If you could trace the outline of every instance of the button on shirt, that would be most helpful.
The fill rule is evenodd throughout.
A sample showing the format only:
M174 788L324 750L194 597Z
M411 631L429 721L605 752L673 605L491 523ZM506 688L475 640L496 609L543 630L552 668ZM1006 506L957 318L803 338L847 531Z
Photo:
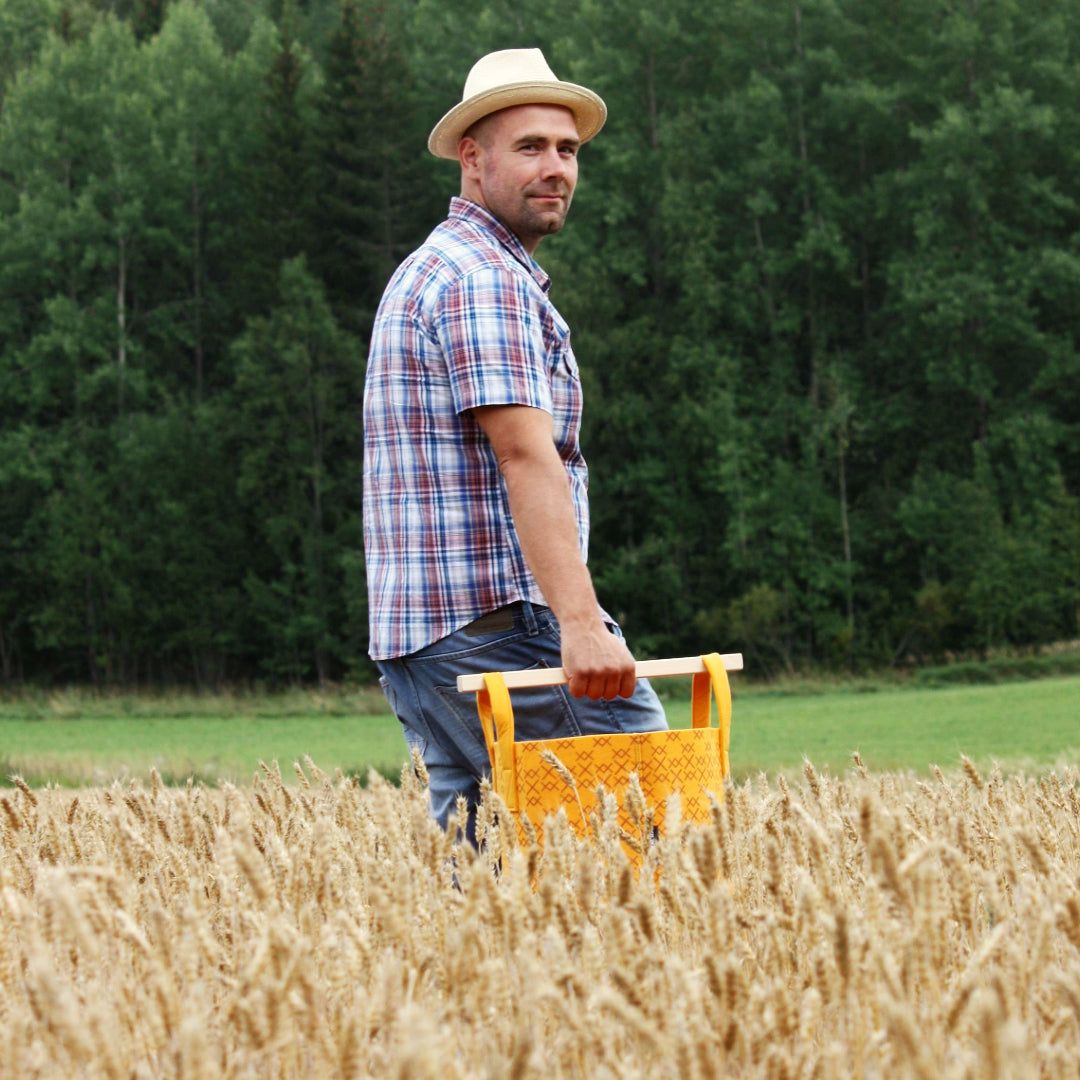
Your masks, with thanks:
M370 624L370 656L377 660L409 655L488 612L518 600L546 602L522 555L494 452L470 410L482 406L516 404L542 409L553 416L555 442L569 478L583 558L588 546L587 468L579 447L582 390L566 324L548 298L549 278L510 231L480 205L455 197L448 217L398 269L385 290L373 327L364 398L364 533Z

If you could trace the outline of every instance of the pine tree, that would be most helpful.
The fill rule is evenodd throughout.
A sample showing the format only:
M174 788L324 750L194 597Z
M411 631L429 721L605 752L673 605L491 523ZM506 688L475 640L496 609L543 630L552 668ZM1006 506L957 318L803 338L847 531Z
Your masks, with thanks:
M430 196L436 185L425 182L432 172L425 150L425 137L410 88L413 83L398 39L400 32L387 8L354 0L341 0L340 20L329 40L326 64L326 81L319 105L318 231L322 241L313 253L313 265L326 283L329 298L343 324L360 333L368 326L383 288L396 265L430 230L447 198Z
M238 291L248 311L265 314L275 301L281 262L317 248L319 242L312 232L313 210L312 130L315 119L306 86L312 61L297 37L297 15L294 0L285 0L270 59L263 72L254 128L254 149L248 165L252 189L246 206L238 208L246 226L245 261L238 269L242 285Z

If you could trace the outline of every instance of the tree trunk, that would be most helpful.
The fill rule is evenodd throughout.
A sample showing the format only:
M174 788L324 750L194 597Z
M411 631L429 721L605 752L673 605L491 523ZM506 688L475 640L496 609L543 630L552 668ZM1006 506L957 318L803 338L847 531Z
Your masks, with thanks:
M735 486L735 492L737 503L737 545L740 561L740 569L745 573L749 568L749 559L747 543L747 536L748 530L746 521L745 502L739 458L736 450L734 464Z
M805 217L808 222L812 208L809 183L808 152L808 138L805 121L802 80L802 66L804 58L804 50L801 36L802 22L801 6L798 2L794 5L795 35L795 50L799 63L799 75L796 87L796 114L800 161L802 168L802 203ZM808 397L815 407L818 401L818 330L816 306L816 285L813 261L808 257L806 269L807 305L809 350Z
M843 429L839 429L837 434L838 466L841 519L845 569L846 603L846 612L849 629L854 630L853 579L852 555L846 483L846 466L845 435Z
M314 359L309 355L308 371L309 421L312 451L311 487L315 601L318 619L318 627L314 651L316 672L320 687L324 686L328 678L328 658L322 641L327 625L324 567L323 563L324 525L322 484L325 450L325 436L323 411L320 404L318 383L314 367Z
M87 572L84 583L87 636L87 660L91 681L95 688L100 688L101 676L96 647L97 642L96 613L93 595L94 583L92 572Z
M649 145L654 163L659 163L659 148L658 104L656 88L655 59L654 52L649 51L646 70L646 114L648 118L648 133ZM663 246L655 225L655 215L650 214L650 222L648 248L653 297L659 308L663 292L662 284Z
M866 215L864 210L860 224L860 265L862 300L863 345L868 347L870 342L871 311L869 247L867 238ZM867 183L868 167L865 145L860 143L859 154L860 181L861 191L865 195L868 187Z
M118 333L117 354L118 380L118 414L123 415L127 357L126 352L126 244L125 237L121 234L118 240L118 264L116 300Z
M0 674L5 684L11 682L11 659L7 643L7 634L3 625L0 625Z
M195 379L196 401L201 401L204 381L204 362L201 319L202 311L202 287L201 268L202 246L201 213L201 195L199 181L199 171L198 142L197 137L193 135L192 150L192 178L193 248L193 308Z

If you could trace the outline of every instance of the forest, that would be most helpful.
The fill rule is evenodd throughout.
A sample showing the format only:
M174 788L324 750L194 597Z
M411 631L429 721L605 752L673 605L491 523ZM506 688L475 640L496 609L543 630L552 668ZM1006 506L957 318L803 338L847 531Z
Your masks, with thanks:
M369 325L388 274L442 217L459 181L455 166L427 155L426 133L459 96L470 64L492 48L541 46L557 75L594 88L610 107L606 129L581 150L581 177L566 229L537 250L572 333L584 383L593 522L590 562L599 595L639 656L740 650L761 677L806 670L856 671L1007 648L1036 649L1080 631L1080 0L665 0L26 0L0 0L0 684L129 686L309 683L370 679L361 523L361 399Z

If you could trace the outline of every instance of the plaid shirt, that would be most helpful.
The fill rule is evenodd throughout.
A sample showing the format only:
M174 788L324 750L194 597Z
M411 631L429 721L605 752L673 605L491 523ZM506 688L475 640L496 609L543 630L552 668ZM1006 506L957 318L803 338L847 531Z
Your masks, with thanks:
M372 659L387 659L414 653L493 609L518 600L546 602L522 555L495 455L470 410L480 406L514 404L536 407L553 415L555 442L569 477L583 557L588 543L587 469L578 444L582 391L566 324L548 298L549 278L510 231L480 205L455 197L448 217L398 269L385 290L373 327L364 398L364 531Z

